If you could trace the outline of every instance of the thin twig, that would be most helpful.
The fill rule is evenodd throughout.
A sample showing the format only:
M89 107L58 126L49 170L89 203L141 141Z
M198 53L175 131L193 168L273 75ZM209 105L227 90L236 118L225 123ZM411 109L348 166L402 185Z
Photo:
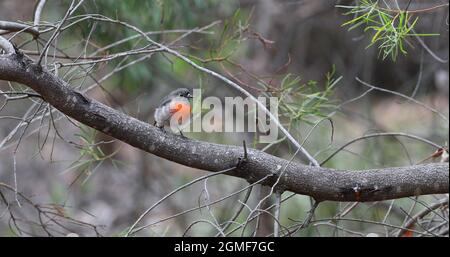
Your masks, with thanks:
M200 209L206 206L207 205L203 205L201 206L195 207L181 212L170 216L140 227L137 228L133 231L139 231L146 228L160 223L180 216ZM274 175L273 174L269 174L257 181L237 191L220 198L214 201L209 203L209 205L212 205L221 202L250 188L256 185L261 183L270 177ZM229 234L235 231L235 229L234 229L230 232L226 234Z
M33 26L16 22L6 21L0 21L0 35L3 34L7 34L13 32L25 32L30 34L34 36L32 37L36 37L39 35L39 31Z
M443 147L439 145L421 137L410 134L398 132L392 132L390 133L378 133L370 134L356 138L348 142L340 147L334 152L324 160L322 161L320 165L323 165L336 155L338 153L345 148L351 144L358 141L370 138L377 137L385 137L383 136L393 137L400 136L409 138L417 140L425 143L439 149Z
M449 121L447 117L437 110L429 106L428 106L421 102L415 99L395 91L390 90L371 85L371 84L368 83L363 81L357 77L355 79L360 83L367 87L375 89L375 90L390 93L396 95L411 101L434 113L436 114L444 120L448 124Z
M141 220L149 213L161 203L168 198L174 194L190 186L191 185L208 178L214 176L220 175L235 169L237 167L233 167L228 169L213 173L197 178L173 190L169 193L163 197L154 204L139 216L139 217L128 230L126 234L125 233L125 237L127 237L140 231L142 229L134 229Z
M274 217L275 215L274 224L274 231L273 236L275 237L279 237L279 222L278 222L280 218L281 200L281 196L282 192L278 191L276 192L275 193L275 207Z
M46 2L46 0L39 0L39 1L35 8L34 15L33 23L35 27L39 30L39 28L41 16L42 11L44 6Z
M226 231L235 221L239 216L244 208L244 204L243 206L242 203L236 212L231 219L227 221L226 225L223 227L222 231ZM249 199L252 192L253 187L250 187L247 191L245 196L244 197L243 201L240 202L247 203L248 199ZM218 235L219 234L216 234L216 238Z
M300 226L295 230L291 233L289 234L295 234L300 230L307 227L311 224L312 219L315 213L315 211L319 205L320 203L321 202L316 200L311 207L311 208L308 212L307 216Z
M215 224L208 220L202 219L201 220L197 220L191 223L184 232L182 236L185 237L186 235L189 231L195 224L202 223L206 223L210 225L220 232L223 237L225 237L225 235L221 229L220 227L219 227Z
M76 6L74 6L75 0L72 0L72 1L65 15L56 29L52 35L49 39L46 44L42 50L41 55L40 55L38 60L37 65L41 65L42 60L43 58L46 54L47 50L52 42L58 35L62 26L69 16L82 4L84 0L80 0Z

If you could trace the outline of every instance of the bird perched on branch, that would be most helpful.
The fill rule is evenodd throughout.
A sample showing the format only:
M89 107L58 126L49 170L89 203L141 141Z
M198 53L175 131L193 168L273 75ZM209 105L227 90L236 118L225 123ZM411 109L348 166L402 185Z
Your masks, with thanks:
M182 122L188 119L191 112L191 107L189 99L193 98L189 89L185 88L178 88L170 93L162 99L159 105L156 109L154 113L154 125L164 131L164 125L176 125L178 124L170 124L171 121L176 122ZM179 130L181 134L181 130Z

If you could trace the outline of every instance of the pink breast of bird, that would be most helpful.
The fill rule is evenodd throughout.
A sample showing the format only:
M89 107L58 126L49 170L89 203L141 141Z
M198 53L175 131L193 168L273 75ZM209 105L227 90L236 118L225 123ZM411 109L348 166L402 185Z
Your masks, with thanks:
M156 109L154 114L154 118L158 127L161 127L169 123L171 118L177 121L181 121L182 123L188 119L191 112L191 106L188 100L180 98L175 98L170 102Z

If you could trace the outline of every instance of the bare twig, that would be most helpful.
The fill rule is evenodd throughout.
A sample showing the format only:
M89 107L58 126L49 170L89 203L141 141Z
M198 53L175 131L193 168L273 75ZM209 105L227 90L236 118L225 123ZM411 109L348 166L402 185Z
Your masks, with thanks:
M300 230L307 227L311 224L312 219L315 213L316 208L319 206L320 203L321 202L316 200L312 205L310 210L309 210L305 219L300 226L297 226L299 227L290 234L295 234Z
M17 196L22 200L22 210L27 205L31 206L39 214L37 215L38 223L31 220L21 218L17 215L14 214L11 204L10 204L1 189L5 189L14 193L16 189L10 185L0 182L0 200L4 202L8 209L10 217L12 221L12 226L10 223L10 229L14 234L16 230L20 235L24 234L32 236L34 235L35 231L29 232L20 227L20 223L28 224L34 228L39 227L49 236L58 235L65 235L64 231L71 232L73 231L68 228L66 224L71 224L79 226L81 228L89 228L93 230L96 236L101 236L96 225L85 222L69 217L63 213L60 213L54 205L43 205L35 203L31 199L20 192L17 192Z
M29 115L38 104L37 103L33 103L28 109L22 117L22 121L12 129L8 135L0 142L0 149L10 140L13 138L22 126L25 126L30 123L29 122L25 122Z
M437 110L411 97L405 95L398 92L374 86L368 83L363 81L357 77L356 76L356 80L360 83L367 87L375 89L375 90L385 92L399 96L413 102L432 112L435 114L436 114L441 118L448 124L449 121L447 117L443 114Z
M275 209L274 218L275 216L274 223L274 229L273 236L275 237L279 237L279 222L278 222L280 218L281 200L281 196L282 192L278 191L276 192L275 193Z
M239 216L244 208L245 205L241 204L236 212L231 219L227 221L227 222L224 227L223 225L222 231L224 231L225 232L236 220ZM244 197L243 201L239 201L246 204L248 200L249 199L252 192L253 187L250 187L247 191L245 196ZM218 236L218 234L215 235Z
M82 4L84 0L80 0L77 5L74 6L75 0L72 0L71 4L63 18L54 32L47 42L42 51L37 62L37 65L40 66L43 58L46 54L47 50L52 42L58 35L62 26L68 17Z
M135 228L140 221L149 213L161 203L168 198L174 194L188 187L193 184L206 179L210 177L226 173L231 171L237 167L233 167L228 169L214 173L203 176L195 179L175 189L168 194L163 197L154 204L139 216L139 217L128 230L126 234L125 235L126 237L140 231L140 229L135 229Z
M263 182L272 176L273 175L266 175L268 176L264 177L257 181L239 190L220 198L211 202L206 205L206 204L189 209L173 215L169 216L156 221L149 224L144 225L135 229L135 231L141 230L149 227L169 220L186 214L200 209L207 206L208 205L210 206L217 203L221 202L238 194L254 186ZM233 231L226 233L230 234L236 230L231 230Z
M39 29L39 27L41 18L41 14L44 6L46 2L46 0L39 0L39 1L35 7L33 22L35 28L36 27L38 31Z
M6 34L12 32L18 32L22 31L30 34L34 36L35 37L39 36L39 31L33 26L16 22L6 21L1 21L0 19L0 35L2 34Z
M397 9L390 9L379 7L380 9L381 10L396 13L406 12L407 13L421 13L435 11L441 8L444 8L449 6L449 4L442 4L421 9L412 10L408 10L409 4L409 2L406 9L407 10Z
M352 144L355 142L366 139L370 138L379 137L386 137L384 136L391 137L396 137L398 136L410 138L425 143L439 149L443 148L441 146L421 137L406 133L396 132L392 132L390 133L378 133L370 134L356 138L348 142L340 147L334 152L322 161L320 165L322 165L329 161L332 158L343 149Z
M210 225L220 232L223 237L225 237L225 235L221 229L221 228L217 226L217 225L210 221L209 220L201 219L202 220L197 220L191 223L184 232L182 236L184 237L195 224L202 223L206 223Z

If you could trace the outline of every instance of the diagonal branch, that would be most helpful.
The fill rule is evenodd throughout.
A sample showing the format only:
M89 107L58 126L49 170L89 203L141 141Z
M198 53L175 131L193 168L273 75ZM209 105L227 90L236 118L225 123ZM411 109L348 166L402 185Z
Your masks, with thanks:
M0 79L17 82L26 85L38 93L43 99L63 113L84 124L140 149L180 164L204 170L215 172L238 166L227 174L233 176L243 178L250 182L254 182L266 177L263 184L271 186L277 183L276 189L280 191L288 190L300 194L312 196L318 201L328 200L337 201L376 201L399 198L416 195L449 193L449 168L448 163L420 165L407 167L387 168L357 171L341 170L309 166L293 163L255 149L247 149L247 159L243 160L244 151L243 147L215 144L194 140L163 132L151 125L119 112L95 100L86 97L72 89L67 83L33 62L21 53L6 55L0 55ZM278 172L282 167L287 167L280 176Z

